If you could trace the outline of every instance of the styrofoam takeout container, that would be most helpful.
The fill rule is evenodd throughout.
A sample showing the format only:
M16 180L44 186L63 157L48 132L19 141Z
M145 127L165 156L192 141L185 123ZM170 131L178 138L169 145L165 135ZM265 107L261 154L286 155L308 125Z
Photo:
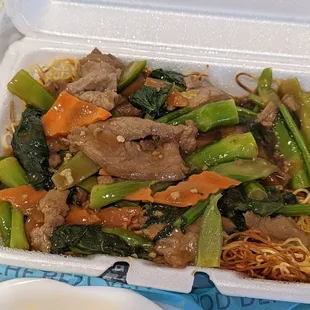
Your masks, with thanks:
M202 0L159 0L155 1L139 0L26 0L6 0L7 13L18 30L26 37L10 46L0 68L0 113L1 121L0 136L4 131L4 125L9 124L9 102L12 98L5 85L20 68L28 68L35 63L48 64L53 58L64 57L80 57L88 53L96 46L104 52L114 54L126 62L133 59L147 59L149 67L160 67L183 72L196 70L204 71L209 64L209 72L217 84L227 91L236 94L243 94L233 81L237 72L245 71L257 74L266 66L273 67L276 77L287 77L298 76L304 88L310 90L310 7L307 0L284 2L280 0L234 0L211 0L207 2ZM116 262L128 262L130 266L127 277L128 284L150 287L179 292L191 292L195 272L202 271L207 273L221 293L228 295L310 303L310 285L251 279L239 273L214 269L206 269L200 270L195 267L190 267L180 270L155 265L146 261L129 258L122 258L101 255L87 258L78 258L19 251L6 248L0 248L0 263L61 272L86 274L97 277Z

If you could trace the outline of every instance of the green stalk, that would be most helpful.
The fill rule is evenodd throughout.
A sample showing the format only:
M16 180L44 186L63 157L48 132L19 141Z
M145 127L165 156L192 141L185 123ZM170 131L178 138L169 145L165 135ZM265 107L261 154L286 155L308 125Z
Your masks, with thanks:
M280 152L284 157L286 161L290 163L295 169L292 171L293 175L289 185L292 189L305 188L310 186L309 178L306 170L304 166L304 161L300 151L294 139L290 135L282 119L279 116L274 123L273 127L273 131L275 136L278 148Z
M242 190L246 197L252 200L259 200L267 199L268 197L268 195L266 191L263 186L259 183L255 181L253 181L246 183L242 184Z
M271 92L272 90L271 86L272 84L272 69L270 68L265 68L262 72L258 80L257 91L258 89L258 95L261 97Z
M130 246L136 249L137 250L142 249L148 252L150 252L153 248L153 243L149 240L141 236L140 236L133 232L127 229L121 228L103 228L103 231L110 234L114 234L119 236L122 239Z
M100 167L82 152L79 152L76 154L59 168L55 173L52 178L55 185L59 190L64 190L73 187L94 174L99 171Z
M278 171L278 167L263 159L259 158L253 160L239 160L232 162L225 163L212 167L210 170L218 173L222 175L241 182L247 182L259 179L263 179L267 177L271 174Z
M48 111L55 101L54 97L46 91L46 89L31 76L28 72L24 70L20 70L13 78L8 84L7 86L9 90L12 94L17 96L27 103L29 105L31 105L45 112Z
M282 207L278 212L278 214L280 214L284 216L295 216L310 215L310 205L300 204L296 204L294 205L287 205Z
M222 196L221 194L211 196L209 204L206 209L204 213L202 218L201 225L198 242L198 246L195 263L196 266L205 268L210 267L220 267L220 260L222 249L223 234L222 233L222 224L221 215L218 209L217 204L219 200Z
M291 132L299 148L304 159L305 164L308 171L308 175L310 175L310 153L305 140L303 136L301 134L287 107L283 104L280 104L279 108L282 115L287 126Z
M209 204L210 200L208 197L206 200L203 200L199 202L194 206L190 208L178 218L175 221L173 225L175 227L184 228L192 224L193 223L202 215Z
M308 148L310 148L310 126L309 122L310 112L310 95L302 90L299 83L297 78L292 78L294 79L284 80L281 84L279 90L281 97L287 94L294 96L296 100L299 104L299 107L296 113L300 120L301 126L300 130L302 134L306 141Z
M7 157L9 158L2 159L0 162L0 181L8 187L15 187L27 184L26 173L24 169L21 166L18 161L15 157Z
M281 100L271 87L272 83L272 71L269 67L263 70L258 82L258 92L264 103L273 102L278 106L286 125L293 135L294 140L289 138L289 133L278 120L274 124L274 133L279 144L279 148L284 157L288 156L288 160L295 160L300 157L296 145L298 146L307 169L308 174L306 177L302 162L296 165L293 177L290 184L291 188L299 188L309 184L310 166L310 154L307 148L306 144L286 106L282 104ZM292 141L292 145L287 145L287 141ZM291 147L291 150L287 149Z
M11 232L10 247L20 249L29 250L29 246L26 235L25 231L25 227L24 214L20 211L14 208L12 208L12 219Z
M151 185L153 181L133 181L123 181L110 184L99 184L93 187L91 191L90 200L90 208L95 209L103 207L115 202L125 199L128 195L133 193L140 189L145 188Z
M10 244L11 230L12 217L11 206L8 202L0 201L0 232L3 242L4 246L9 246Z
M207 104L200 107L192 111L173 120L168 122L168 124L173 125L185 124L185 121L192 120L195 124L197 128L200 132L206 132L211 129L222 126L228 126L235 125L239 123L239 117L235 103L233 99L222 101Z
M257 116L257 112L256 114L255 112L245 108L238 106L236 106L237 110L239 114L249 116L255 117Z
M232 161L236 159L252 159L258 156L258 148L255 141L254 136L250 133L243 133L245 134L232 135L228 136L221 140L210 145L187 157L186 160L187 164L194 170L204 170L208 169L208 167Z
M83 189L89 193L90 193L93 187L98 184L97 178L96 176L92 176L88 178L81 182L82 183L77 184L77 186Z
M170 181L165 182L161 182L155 183L155 184L151 186L152 194L155 194L157 192L163 191L167 189L170 186L176 185L179 182L172 181Z
M259 112L265 105L262 99L258 96L254 94L250 93L248 96L250 100L254 103L256 107L255 106L254 112Z
M167 123L179 117L192 111L193 111L193 108L191 107L183 107L185 108L181 108L167 114L155 120L158 122L163 123Z

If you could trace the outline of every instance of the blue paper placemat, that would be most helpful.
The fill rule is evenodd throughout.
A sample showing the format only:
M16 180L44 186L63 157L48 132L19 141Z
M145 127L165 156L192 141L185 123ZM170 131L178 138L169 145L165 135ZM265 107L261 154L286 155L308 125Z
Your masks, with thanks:
M127 288L131 289L152 300L157 303L165 309L206 310L236 310L240 309L269 310L303 310L310 309L310 305L266 300L250 298L234 297L225 296L220 293L209 279L207 275L200 273L196 274L193 289L190 294L180 294L143 287L126 285L126 277L127 265L117 264L105 272L99 277L92 277L81 275L61 273L23 268L14 266L0 265L0 282L16 278L48 278L75 286L109 286Z

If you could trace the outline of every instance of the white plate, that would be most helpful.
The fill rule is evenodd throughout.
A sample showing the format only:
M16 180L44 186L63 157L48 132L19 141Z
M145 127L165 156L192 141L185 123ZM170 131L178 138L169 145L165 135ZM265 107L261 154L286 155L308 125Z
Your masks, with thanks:
M74 287L53 280L45 279L16 279L0 283L0 310L85 310L147 310L161 310L161 308L146 298L132 291L125 289L109 287Z

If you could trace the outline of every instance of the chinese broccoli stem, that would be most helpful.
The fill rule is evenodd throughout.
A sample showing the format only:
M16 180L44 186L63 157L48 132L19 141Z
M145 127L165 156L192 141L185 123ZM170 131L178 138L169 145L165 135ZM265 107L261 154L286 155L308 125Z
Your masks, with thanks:
M168 122L168 124L173 125L185 124L186 120L192 120L195 124L198 130L202 132L206 132L214 128L222 126L230 126L235 125L239 123L239 117L237 109L234 101L235 100L231 99L229 100L211 103L202 106L190 112Z
M268 195L266 191L262 185L256 181L252 181L247 183L242 184L242 190L246 197L252 200L260 200L267 199L268 197Z
M12 208L12 219L11 232L10 247L20 249L29 250L29 246L26 235L25 230L25 225L24 214L20 211L14 208Z
M258 156L258 148L255 139L251 133L246 133L242 134L231 135L226 137L219 141L207 146L195 153L187 157L186 161L189 166L194 170L204 170L208 169L208 167L232 161L236 159L252 159Z
M0 204L0 232L3 242L4 246L9 246L10 244L11 230L12 216L11 205L7 202L1 201Z
M175 119L179 118L179 117L189 113L189 112L193 111L193 108L191 107L183 107L185 108L181 108L167 114L155 120L158 122L163 123L167 123L174 120Z
M115 202L126 199L125 198L129 195L135 192L140 189L149 187L152 183L152 181L133 181L130 180L126 181L122 181L110 184L99 184L93 187L91 191L90 200L90 208L95 209L103 207Z
M24 169L21 166L18 161L15 157L7 157L9 158L2 159L0 162L0 181L5 185L8 187L14 187L18 186L25 185L27 184L26 173Z

